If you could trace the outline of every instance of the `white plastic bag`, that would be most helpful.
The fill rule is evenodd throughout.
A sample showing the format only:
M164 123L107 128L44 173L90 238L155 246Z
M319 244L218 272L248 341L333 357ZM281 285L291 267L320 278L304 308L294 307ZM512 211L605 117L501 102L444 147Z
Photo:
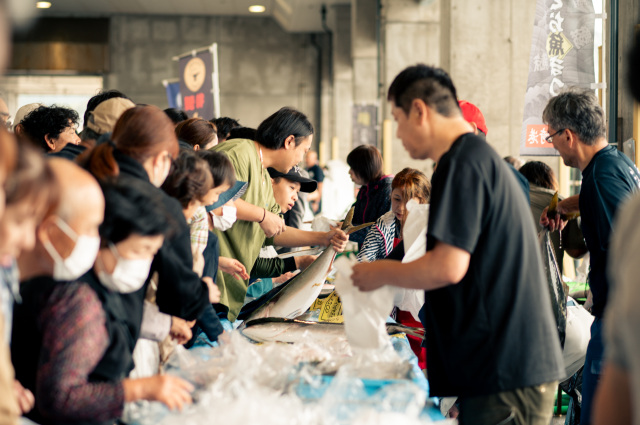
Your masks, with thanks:
M351 277L353 264L357 264L355 257L342 256L335 261L334 266L337 272L334 284L342 302L345 327L348 340L354 352L375 349L383 349L391 346L390 338L386 330L386 320L393 308L393 302L396 288L388 285L369 292L363 292L354 286Z
M406 204L407 216L403 228L403 238L405 251L405 255L402 262L407 263L415 260L423 256L426 252L426 237L429 209L429 204L420 204L412 199ZM404 288L398 288L394 301L394 305L400 309L411 313L415 320L420 321L419 312L424 304L424 291Z

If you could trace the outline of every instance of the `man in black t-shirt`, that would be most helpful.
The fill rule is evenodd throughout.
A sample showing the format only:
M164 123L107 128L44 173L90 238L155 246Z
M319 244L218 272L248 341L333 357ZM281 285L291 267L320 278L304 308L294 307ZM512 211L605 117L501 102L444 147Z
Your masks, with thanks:
M542 266L536 235L525 196L506 164L483 139L473 134L473 128L462 116L453 83L443 70L422 65L406 68L396 77L389 90L392 113L398 125L397 135L412 158L437 160L438 167L433 176L426 254L418 260L405 264L389 260L354 265L352 278L355 285L364 290L373 290L385 284L425 290L425 302L421 318L426 330L428 374L432 396L458 396L460 400L460 424L497 424L512 417L519 424L547 425L551 420L554 390L558 380L564 377L561 352Z
M599 378L604 351L602 336L602 317L606 306L609 288L607 262L612 225L619 206L639 188L640 176L636 167L625 155L607 142L604 112L591 91L572 89L551 99L543 112L543 121L548 124L549 140L567 165L581 170L583 177L580 194L567 198L559 203L555 219L549 220L544 209L539 223L554 230L565 226L559 214L579 212L581 216L581 227L590 256L589 284L593 297L592 313L596 317L591 327L591 339L588 345L583 373L581 424L588 425L591 421L592 401Z

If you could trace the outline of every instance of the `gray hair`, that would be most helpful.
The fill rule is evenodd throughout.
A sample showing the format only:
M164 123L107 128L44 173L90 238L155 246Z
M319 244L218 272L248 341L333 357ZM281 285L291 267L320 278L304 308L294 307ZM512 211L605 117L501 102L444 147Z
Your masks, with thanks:
M606 137L606 123L603 109L599 105L593 91L581 89L573 87L550 99L543 112L543 122L553 129L557 131L564 129L569 129L579 137L580 141L587 145L593 145L601 138Z

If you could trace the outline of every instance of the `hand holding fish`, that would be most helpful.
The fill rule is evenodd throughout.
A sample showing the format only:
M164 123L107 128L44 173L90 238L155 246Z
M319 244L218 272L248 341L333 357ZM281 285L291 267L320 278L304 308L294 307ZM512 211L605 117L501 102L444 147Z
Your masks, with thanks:
M264 232L267 237L273 237L285 231L286 230L286 226L283 218L278 215L264 209L264 215L262 220L259 224L261 228Z
M353 265L351 278L354 286L355 286L364 292L375 290L385 285L385 281L383 277L385 268L384 264L385 260L382 260L369 263L361 263Z
M555 215L551 214L547 214L548 210L546 206L541 215L539 223L542 226L548 228L552 232L556 230L562 231L567 223L567 221L561 219L561 213L559 207L556 211Z
M326 233L327 245L331 244L336 252L343 252L345 249L349 238L348 234L339 228L336 227Z

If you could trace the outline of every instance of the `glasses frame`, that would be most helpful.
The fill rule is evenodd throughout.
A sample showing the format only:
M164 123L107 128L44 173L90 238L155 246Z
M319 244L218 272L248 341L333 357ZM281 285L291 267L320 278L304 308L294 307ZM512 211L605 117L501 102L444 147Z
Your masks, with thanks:
M552 138L561 133L565 131L567 129L565 128L562 129L557 131L553 134L550 135L545 138L545 141L548 143L552 143Z

